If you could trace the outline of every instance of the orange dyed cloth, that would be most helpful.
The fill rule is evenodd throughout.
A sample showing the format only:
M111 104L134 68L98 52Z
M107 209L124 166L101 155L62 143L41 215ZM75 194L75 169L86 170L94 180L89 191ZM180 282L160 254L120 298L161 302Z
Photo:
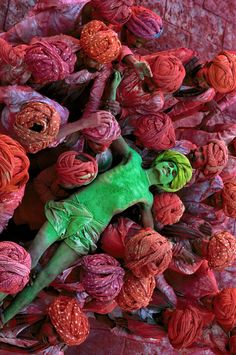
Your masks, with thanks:
M216 318L217 321L222 328L227 332L228 332L233 329L236 325L236 288L226 288L219 292L216 296L213 301L213 310L215 314Z
M183 214L185 209L184 205L178 195L174 193L173 193L164 192L156 195L155 194L152 210L155 221L159 222L164 225L169 225L177 223L179 221Z

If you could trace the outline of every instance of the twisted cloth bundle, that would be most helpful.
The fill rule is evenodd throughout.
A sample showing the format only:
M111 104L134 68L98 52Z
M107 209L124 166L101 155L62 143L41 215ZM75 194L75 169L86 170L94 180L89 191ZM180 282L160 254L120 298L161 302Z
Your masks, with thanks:
M31 260L30 255L24 248L17 244L13 242L0 242L0 292L8 294L14 294L22 290L29 280L29 276L31 268Z
M0 62L3 61L3 62L12 66L15 67L21 64L23 59L23 54L21 49L20 51L21 46L15 47L15 48L10 44L2 38L0 38Z
M228 93L236 89L236 55L228 51L222 51L211 61L205 65L206 69L206 75L208 83L219 93Z
M178 222L182 216L185 210L185 207L178 195L174 193L173 193L164 192L157 195L155 195L152 210L155 221L159 222L164 225L170 225L174 224Z
M87 337L89 333L89 323L87 317L81 310L78 301L74 298L69 297L65 296L58 296L50 306L48 311L51 322L65 344L70 346L77 345L81 344Z
M154 150L163 150L171 148L175 145L175 131L170 117L164 113L157 113L152 115L141 117L137 120L135 126L134 134L138 139L138 143L141 143L145 147Z
M98 11L99 15L110 23L116 25L122 25L127 22L130 17L132 12L131 8L134 2L134 0L102 0L104 1L98 0L91 0L91 5Z
M164 92L168 92L169 93L174 92L179 89L182 83L185 76L185 69L181 61L177 57L170 55L160 54L156 56L155 61L151 65L152 72L153 74L153 78L157 85L159 89L160 89Z
M97 162L91 155L84 153L79 153L79 154L75 151L69 151L61 154L58 159L56 165L56 172L58 176L59 183L65 186L79 186L86 185L90 183L94 180L97 175L98 171L98 166Z
M92 297L100 301L104 301L104 302L113 300L119 293L123 284L123 280L125 272L120 265L118 261L111 256L106 254L96 254L94 255L90 255L83 257L82 261L82 265L84 272L82 278L82 283L84 287L86 292Z
M67 42L59 39L51 40L50 42L45 39L34 39L26 51L25 58L25 62L29 70L32 74L34 81L39 84L44 84L55 81L63 79L74 71L74 68L77 58L71 47L69 46Z
M83 26L83 29L81 33L80 44L83 50L87 56L101 64L105 64L110 63L117 58L120 53L121 48L121 44L118 38L117 33L107 27L104 23L100 21L95 20L90 22Z
M175 192L179 190L186 184L189 182L192 176L192 169L191 165L189 161L184 155L180 153L175 151L168 150L157 156L152 165L153 167L160 162L171 162L176 164L177 168L177 174L169 185L159 185L164 191L171 192Z
M233 329L236 325L236 288L226 288L219 292L215 297L213 301L213 308L215 315L217 321L222 328L227 332L228 332Z
M236 240L234 236L225 230L224 232L220 232L213 235L210 240L206 243L202 243L202 254L208 261L209 266L213 269L222 270L228 266L232 264L232 263L236 258Z
M60 117L57 111L51 106L47 104L42 102L33 101L27 103L22 106L20 111L16 115L14 126L14 130L17 138L24 147L28 153L36 153L41 150L49 146L56 138L59 131L60 123Z
M4 193L16 191L18 190L26 184L29 178L28 172L29 166L29 160L22 146L17 142L8 136L0 134L0 193Z
M204 166L203 170L203 174L209 178L212 178L220 174L227 164L228 160L228 150L226 145L224 141L215 139L210 141L207 145L206 154L206 163Z
M183 309L176 309L173 311L166 311L164 317L167 321L168 327L168 336L171 344L175 349L179 349L188 347L200 337L202 333L203 323L202 317L198 309L192 306L187 307L189 308Z
M132 32L135 36L149 40L158 38L161 36L163 29L163 25L161 17L159 16L154 12L147 8L140 6L133 6L132 9L132 13L130 18L126 24L128 30Z
M236 218L236 180L232 180L226 183L225 182L222 192L222 207L225 214L227 216L234 218Z
M107 111L100 111L98 112L103 112L109 120L109 122L106 122L96 127L83 129L82 132L85 137L86 138L96 143L101 145L105 145L109 144L114 140L115 140L120 136L121 132L120 127L114 116L111 113Z
M130 269L136 277L144 278L146 277L159 275L165 271L170 263L172 258L172 246L170 242L164 237L150 228L141 231L127 242L125 246L125 259L126 267Z

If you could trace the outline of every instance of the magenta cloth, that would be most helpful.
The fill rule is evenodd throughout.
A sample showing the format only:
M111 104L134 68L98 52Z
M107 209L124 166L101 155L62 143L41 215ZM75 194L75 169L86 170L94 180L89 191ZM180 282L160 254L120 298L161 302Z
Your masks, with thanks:
M82 277L82 283L84 287L86 292L92 297L100 301L109 301L114 299L119 293L123 284L123 280L125 272L121 267L118 261L111 256L104 254L96 254L94 255L90 255L83 257L82 262L82 266L84 270L84 273Z
M91 0L91 4L102 18L112 24L117 25L122 25L128 21L131 15L131 8L134 3L134 0L102 0L104 1L98 0Z
M0 292L8 294L14 294L22 290L29 280L29 276L31 268L31 259L29 254L24 248L17 244L13 242L0 242Z

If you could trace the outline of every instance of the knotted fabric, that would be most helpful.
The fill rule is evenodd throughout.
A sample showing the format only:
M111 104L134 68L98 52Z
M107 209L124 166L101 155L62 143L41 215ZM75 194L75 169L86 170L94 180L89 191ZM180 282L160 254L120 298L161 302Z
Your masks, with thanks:
M58 159L56 165L56 172L58 177L59 183L65 186L79 186L86 185L90 183L94 180L97 175L98 171L98 166L97 162L91 155L84 153L79 153L79 154L75 151L69 151L61 154Z
M204 165L203 174L209 178L209 179L214 177L217 175L219 175L227 164L228 160L228 150L226 145L223 141L215 139L210 141L207 145L206 154L206 164Z
M82 265L84 272L82 278L82 283L84 287L86 292L92 297L100 301L104 301L104 302L113 300L119 293L123 284L123 280L125 272L124 271L117 260L110 256L106 254L96 254L94 255L90 255L83 257L82 261Z
M134 2L134 0L117 0L119 1L111 0L103 0L105 1L97 0L91 0L91 5L98 11L99 15L110 23L116 25L122 25L127 22L130 17L132 12L131 8Z
M174 224L178 222L182 216L185 210L184 204L182 202L178 195L174 193L173 193L164 192L159 194L155 195L153 204L152 211L155 221L156 221L164 225L170 225Z
M86 315L80 309L78 301L74 298L63 296L58 296L50 306L49 309L49 316L52 323L57 332L65 344L70 346L77 345L81 344L87 337L89 333L89 323Z
M57 111L51 106L45 103L34 101L26 103L22 106L20 111L16 115L14 126L15 132L19 141L24 147L28 153L35 153L39 151L48 147L56 138L59 131L60 123L60 117Z
M23 54L21 50L20 51L21 46L17 47L14 47L2 38L0 38L0 62L2 61L6 64L8 64L14 67L21 65L23 58Z
M151 299L155 286L155 280L152 276L145 278L138 278L130 272L127 272L124 279L124 284L119 294L116 299L117 304L122 310L126 311L130 311L137 310L148 305Z
M172 258L172 247L170 242L164 237L150 228L141 231L127 242L125 246L125 261L126 267L130 269L136 277L144 278L146 277L159 275L165 271L170 263Z
M140 6L133 6L132 9L132 13L130 18L126 24L128 30L132 32L135 36L149 40L159 38L162 33L163 29L163 25L161 17L159 16L154 12L147 8Z
M120 52L121 48L121 44L116 33L112 30L107 27L104 23L100 21L95 20L90 22L83 26L83 29L81 33L80 43L82 48L86 55L99 63L104 64L110 63L117 58Z
M0 242L0 292L8 294L13 294L17 293L22 290L29 280L29 276L31 268L31 260L30 255L24 248L17 244L13 242Z
M236 180L232 180L226 183L225 182L222 192L222 207L225 214L227 216L234 218L236 218Z
M213 301L213 308L216 318L217 321L222 328L227 332L228 332L233 329L236 325L236 288L226 288L219 292L215 297Z

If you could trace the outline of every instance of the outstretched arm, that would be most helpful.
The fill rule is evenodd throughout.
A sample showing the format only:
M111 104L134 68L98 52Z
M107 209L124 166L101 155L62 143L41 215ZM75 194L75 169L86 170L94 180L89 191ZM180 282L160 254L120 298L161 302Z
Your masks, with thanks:
M113 141L110 147L113 153L115 153L120 156L122 156L127 159L130 151L130 149L128 145L123 138L124 137L119 137L117 140Z
M147 205L143 204L142 206L141 204L141 216L143 227L146 228L150 227L150 228L154 229L154 223L152 214L151 209L151 207Z

